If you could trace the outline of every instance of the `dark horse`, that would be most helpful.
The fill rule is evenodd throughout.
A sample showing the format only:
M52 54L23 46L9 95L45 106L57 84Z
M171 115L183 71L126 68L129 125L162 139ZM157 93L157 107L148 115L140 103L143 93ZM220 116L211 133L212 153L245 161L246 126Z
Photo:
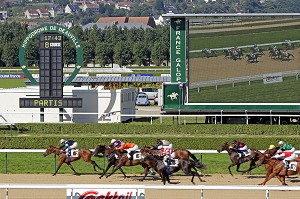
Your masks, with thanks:
M251 53L246 55L247 59L247 62L250 63L258 62L258 58L257 54Z
M251 150L249 156L239 158L239 153L237 152L232 148L230 146L226 141L221 147L217 150L219 153L226 150L227 151L229 156L232 163L228 167L229 172L233 177L233 175L230 168L234 166L236 166L236 171L239 172L243 172L243 173L249 170L249 169L245 171L240 171L239 169L241 164L245 162L247 162L254 159L256 155L256 151L255 150ZM250 168L253 163L251 161L250 166Z
M169 183L171 183L169 178L169 174L168 174L166 165L164 164L162 159L158 156L154 156L150 154L147 154L143 159L142 161L148 165L157 172L160 176L164 185L165 185L166 181ZM142 180L143 182L144 178L145 180L146 174Z
M181 170L187 175L191 175L193 176L191 180L191 181L194 185L194 181L193 180L196 175L202 183L203 181L198 173L196 168L200 169L201 171L204 169L206 169L206 166L202 164L194 157L196 159L194 160L189 159L189 153L186 153L187 150L182 150L186 152L184 153L178 153L177 156L175 152L175 160L179 161L177 163L177 164L170 166L170 174L174 173L180 170ZM163 156L161 156L161 150L155 149L151 149L151 147L145 147L141 149L141 153L143 157L147 157L147 156L151 155L157 159L157 158L162 160ZM193 168L196 171L192 171Z
M287 185L285 182L285 177L288 175L295 175L299 173L300 173L300 159L298 158L295 159L290 162L293 163L293 170L289 169L290 170L287 170L282 160L278 159L274 159L268 154L260 153L260 156L258 162L257 161L257 166L259 166L263 164L265 165L266 172L266 176L263 182L258 185L265 185L266 183L267 182L274 177L277 177L282 184L283 185Z
M107 178L108 177L115 173L119 169L124 176L125 179L127 177L125 173L123 171L121 167L124 166L135 166L140 165L144 168L144 172L146 176L147 175L150 168L146 163L140 162L142 161L138 159L136 160L132 160L127 157L127 153L126 152L122 152L116 149L115 149L101 145L100 145L94 150L93 155L98 155L96 154L100 153L104 154L107 158L108 160L108 164L107 167L99 178L102 178L105 174ZM107 172L112 165L113 167L112 172L108 175L106 175Z
M71 162L73 162L82 159L86 162L87 162L93 165L94 171L96 171L97 173L96 167L100 169L100 170L104 170L103 169L99 167L95 161L91 160L92 154L93 153L89 150L85 149L80 149L79 148L77 157L70 157L70 161L68 158L65 152L61 149L59 147L49 146L49 148L45 151L43 155L45 157L53 153L59 156L59 163L57 168L53 176L55 176L62 165L64 163L68 165L71 168L75 175L79 175L78 174L75 170L71 164Z

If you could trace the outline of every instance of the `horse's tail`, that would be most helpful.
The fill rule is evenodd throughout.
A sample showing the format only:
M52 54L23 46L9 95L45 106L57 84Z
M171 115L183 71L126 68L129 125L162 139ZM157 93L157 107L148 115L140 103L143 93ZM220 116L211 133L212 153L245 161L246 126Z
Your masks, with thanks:
M188 150L187 150L189 155L194 161L198 162L199 161L194 154L193 154Z

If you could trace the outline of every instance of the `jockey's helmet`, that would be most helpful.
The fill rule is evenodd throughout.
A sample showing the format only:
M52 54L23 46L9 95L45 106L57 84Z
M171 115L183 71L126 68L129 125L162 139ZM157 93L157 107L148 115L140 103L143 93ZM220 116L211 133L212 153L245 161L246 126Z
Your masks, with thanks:
M116 143L116 139L112 139L111 142L112 145L115 141Z
M62 139L60 140L60 144L62 144L66 141L63 139Z
M232 144L234 144L238 141L236 140L234 140L233 139Z
M275 147L275 145L270 145L268 149L274 149Z
M283 145L284 143L284 141L279 141L278 145Z

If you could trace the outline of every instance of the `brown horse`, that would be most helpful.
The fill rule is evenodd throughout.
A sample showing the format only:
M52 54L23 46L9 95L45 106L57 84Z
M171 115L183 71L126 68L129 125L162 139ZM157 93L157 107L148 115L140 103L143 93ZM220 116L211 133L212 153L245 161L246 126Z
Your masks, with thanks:
M102 178L107 172L110 168L112 166L116 164L117 159L114 153L113 154L114 148L109 147L102 145L98 145L98 147L94 150L93 155L95 156L99 156L98 154L100 153L104 155L108 160L108 164L106 168L105 170L104 168L103 174L98 178ZM127 177L122 168L119 168L125 179Z
M234 166L236 166L236 171L238 172L242 172L244 173L251 170L250 168L252 168L253 164L254 163L250 160L254 160L256 156L255 151L256 150L250 150L250 155L245 157L241 157L240 159L238 152L237 152L232 148L230 146L226 141L221 147L217 150L219 153L226 150L227 151L229 156L232 163L228 167L229 172L233 177L233 175L230 168ZM244 171L240 171L239 169L241 164L249 161L251 161L250 166L250 167L248 170Z
M127 177L125 173L123 171L121 167L124 166L135 166L140 165L144 168L144 172L145 176L147 175L150 168L147 164L142 162L139 160L132 160L127 157L127 154L128 153L119 151L119 150L108 147L102 146L104 145L100 145L94 150L93 155L98 155L96 154L101 153L105 155L108 159L108 165L106 169L105 169L103 173L99 178L102 178L105 174L107 178L108 177L115 173L118 170L120 170L124 176L125 179ZM113 167L112 172L108 175L106 175L106 174L108 170L112 165Z
M262 165L260 164L262 163L256 164L257 160L258 161L262 154L260 151L256 150L255 151L253 158L253 159L250 160L250 165L249 169L245 170L242 174L247 173L245 172L249 172L254 169ZM272 149L267 149L262 153L267 155L270 156L276 155L275 154L279 148L280 147L276 147Z
M96 167L100 169L100 170L104 170L103 169L99 167L95 161L91 160L92 154L93 153L89 150L85 149L80 149L79 148L77 157L70 157L69 161L68 158L66 154L61 148L52 146L48 146L50 147L43 153L44 158L45 157L53 153L59 156L59 163L57 168L53 176L55 176L62 165L64 163L68 165L71 168L75 175L79 175L75 170L71 164L71 162L78 161L76 160L82 159L86 162L87 162L93 165L94 171L96 171L97 173Z
M285 166L285 165L281 159L275 159L271 158L270 154L268 154L260 153L260 156L258 162L257 161L257 166L259 166L263 164L265 165L266 172L266 176L263 182L258 185L265 185L266 183L267 182L274 177L277 177L282 184L283 185L287 185L285 182L285 178L286 176L295 175L299 173L300 173L300 159L298 158L295 159L290 162L293 163L294 167L293 170L289 169L288 171Z

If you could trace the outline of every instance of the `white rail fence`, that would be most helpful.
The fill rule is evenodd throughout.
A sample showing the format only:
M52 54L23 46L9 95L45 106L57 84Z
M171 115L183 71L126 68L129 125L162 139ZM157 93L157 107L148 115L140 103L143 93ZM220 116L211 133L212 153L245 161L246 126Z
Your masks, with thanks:
M234 185L179 185L181 186L169 185L165 186L161 185L141 185L135 184L137 185L107 184L0 184L0 189L6 189L6 199L9 199L9 190L12 189L66 189L71 194L65 198L70 199L79 199L80 195L74 196L74 190L86 189L90 189L91 191L95 189L118 190L125 190L127 189L132 190L136 190L136 194L141 190L200 190L200 199L205 199L204 190L238 190L261 191L265 191L265 198L270 199L270 191L300 191L300 186L255 186L251 185L247 186L247 185L242 186ZM144 199L144 194L136 197L129 197L134 199ZM97 198L92 196L88 196L88 198Z
M17 114L23 115L23 114L32 116L30 117L34 119L34 116L43 114L44 115L50 114L67 116L72 119L69 121L57 122L58 123L73 123L73 115L99 115L98 123L104 120L102 116L110 117L112 116L116 118L116 121L118 121L120 117L127 117L131 118L131 122L135 122L135 119L140 118L150 118L150 123L153 124L154 119L159 118L161 124L163 124L163 120L167 118L177 118L177 123L185 125L188 123L187 118L196 118L195 123L202 123L197 118L213 117L215 118L214 123L217 124L217 117L221 117L221 122L223 117L246 117L246 124L248 124L248 118L255 117L270 117L271 122L273 118L279 118L278 124L280 125L281 118L299 118L300 116L299 114L287 114L289 115L281 114L273 114L271 109L269 114L249 114L246 109L244 114L222 114L223 110L216 114L212 114L190 115L180 114L180 108L179 111L179 115L175 115L151 114L121 114L117 112L103 113L88 112L80 113L70 113L66 112L60 113L48 112L0 112L0 118L5 118L9 115L19 115ZM5 121L0 121L0 125L9 125L7 126L15 125L15 123L21 123L23 122ZM32 119L31 123L37 123ZM27 121L23 123L30 123ZM294 104L297 105L299 104ZM48 122L43 122L46 123Z

